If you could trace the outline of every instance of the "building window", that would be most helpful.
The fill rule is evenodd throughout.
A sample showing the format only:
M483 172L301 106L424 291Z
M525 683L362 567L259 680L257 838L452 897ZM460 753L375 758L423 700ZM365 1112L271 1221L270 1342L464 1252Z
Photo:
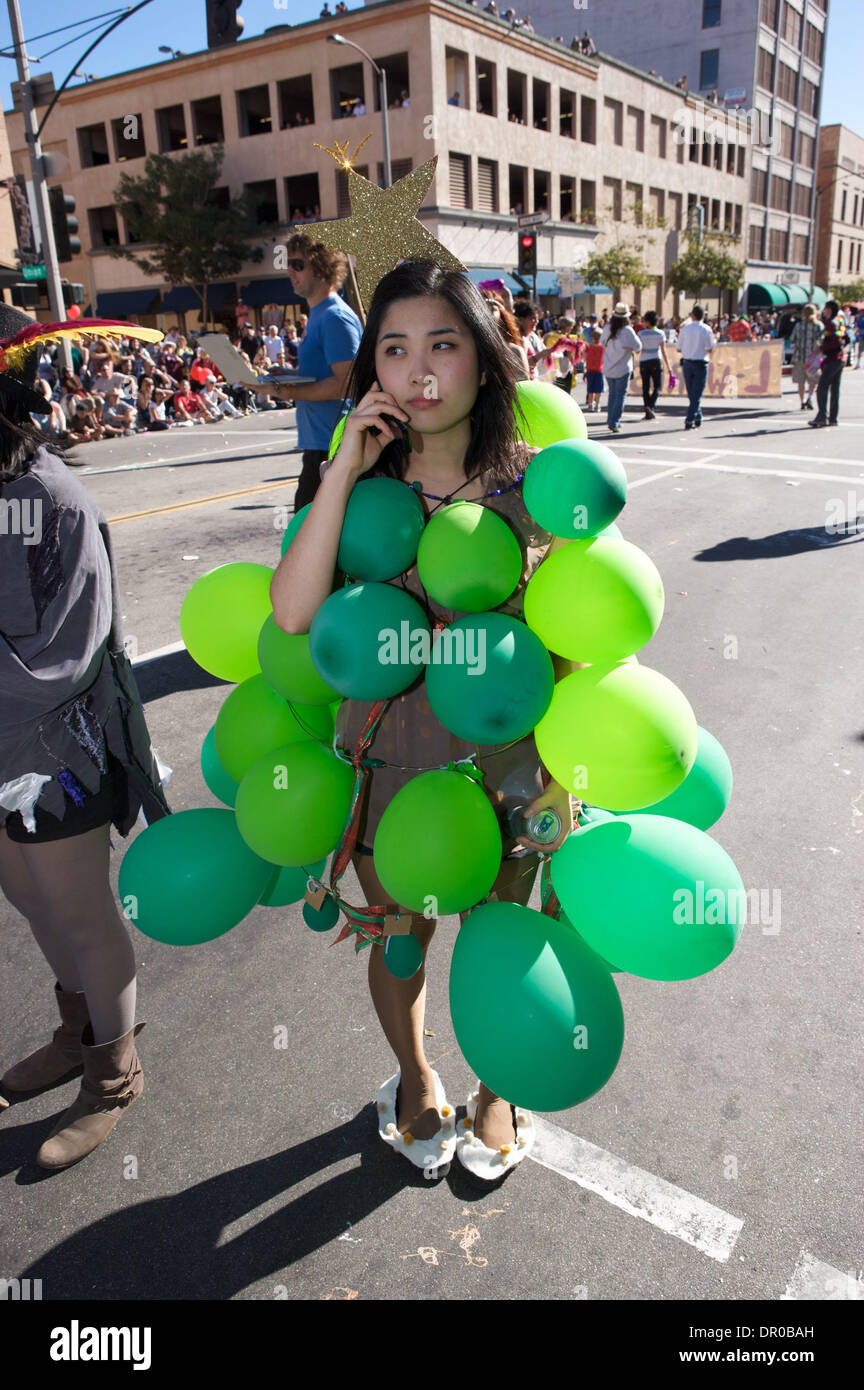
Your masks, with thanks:
M589 225L596 225L596 181L582 179L580 183L580 222Z
M191 103L191 113L194 141L196 146L224 142L224 132L221 102L219 95L210 98L197 100Z
M478 112L492 116L497 115L496 104L496 65L486 59L478 58L474 59L476 64L476 108Z
M853 213L852 220L853 224L857 225L858 221L858 211L859 197L857 192L854 197Z
M773 174L771 178L770 191L770 206L777 210L789 212L790 208L791 181Z
M743 209L742 205L735 204L735 209L733 233L736 238L740 238L742 234L743 218Z
M610 98L604 98L604 138L606 143L619 146L623 145L623 103Z
M80 161L83 169L108 164L110 159L105 128L103 122L77 129Z
M644 139L644 111L634 106L628 105L627 110L627 142L628 147L644 153L645 144Z
M726 147L726 173L730 175L735 175L735 166L737 146L729 142Z
M144 157L146 153L142 118L140 113L136 115L128 115L112 120L112 126L116 161L122 162L132 159Z
M768 230L768 259L785 264L787 259L787 230L773 228Z
M837 251L837 269L842 271L843 244L843 240L838 238Z
M623 215L622 192L622 185L620 180L611 178L604 178L603 185L606 196L604 211L604 215L609 217L616 222L621 222Z
M533 212L549 211L550 183L550 174L546 171L534 169L533 178Z
M659 116L651 115L651 153L658 158L666 158L667 129L665 119Z
M793 264L806 265L809 260L809 239L807 235L797 234L793 234L790 239L790 259Z
M809 216L811 190L810 186L795 182L794 186L793 199L793 211L796 215L805 217Z
M576 98L574 92L561 88L559 92L559 135L576 139Z
M722 22L721 15L721 0L703 0L703 5L702 28L718 27Z
M781 157L791 160L793 156L794 138L794 127L786 122L780 120L779 125L779 147L777 152Z
M649 202L651 215L656 225L662 225L665 217L665 194L662 189L651 187L649 190Z
M774 62L774 54L761 46L758 51L757 70L757 84L769 92L773 91Z
M287 129L315 123L315 117L312 82L310 73L277 82L277 91L280 129Z
M712 199L711 203L710 220L710 230L719 232L721 228L721 200L716 199Z
M762 169L753 168L751 175L751 201L756 204L763 206L767 206L767 171Z
M254 225L259 228L277 225L279 221L276 179L244 183L244 191L248 198L252 211Z
M347 175L343 169L336 169L337 218L350 216L351 209ZM369 166L356 166L356 172L364 178L368 178Z
M320 199L318 173L309 173L285 178L285 203L288 220L291 224L320 218Z
M508 186L510 209L511 215L523 215L526 211L526 189L527 171L524 166L514 166L510 165L508 173Z
M799 131L798 142L798 163L808 168L813 168L815 160L815 150L816 142L814 137Z
M470 157L465 154L460 154L451 152L449 156L449 192L450 206L454 208L471 208L470 187Z
M357 62L330 70L331 94L331 115L335 119L352 117L358 109L362 115L365 110L364 75L362 63Z
M409 158L397 160L391 160L391 185L396 183L403 178L412 172L412 160ZM377 164L377 172L378 186L384 188L384 168L383 163L379 161Z
M575 177L561 175L559 181L559 220L564 221L575 222L576 212L575 198L576 194L576 182Z
M844 188L842 192L841 205L839 220L842 222L846 221L847 198L848 194L847 189Z
M237 91L239 136L248 137L271 132L272 124L269 87L265 84Z
M175 105L157 110L156 114L159 148L162 153L177 150L185 150L187 146L187 138L183 105Z
M805 54L813 62L821 66L823 61L824 35L817 27L808 21L805 30Z
M788 0L784 0L782 20L782 37L794 48L800 48L802 22L802 15L789 4Z
M779 4L779 0L760 0L760 21L773 30L777 30L777 23Z
M819 95L819 87L802 76L801 83L800 108L806 114L815 117L818 111Z
M719 64L719 48L701 52L700 63L700 89L715 88L718 82Z
M525 74L507 69L507 89L508 121L526 126L527 120L527 99L526 78Z
M738 147L737 156L737 176L744 178L746 173L746 148L742 145Z
M759 260L763 260L763 234L764 228L760 226L751 225L749 229L749 238L748 255L750 259Z
M724 205L723 229L726 234L731 234L733 227L733 205L727 201Z
M634 225L639 226L643 225L643 185L633 182L626 182L626 188L628 199L628 211L632 216Z
M496 161L478 158L477 167L477 210L483 212L498 213L498 166Z
M854 256L855 244L850 241L849 247L848 270L851 271L854 269Z
M112 206L88 209L88 216L91 245L94 249L109 246L119 245L120 241L116 209Z
M683 195L679 192L669 192L669 200L671 209L670 218L671 225L674 230L681 231L683 226Z
M592 98L582 96L580 100L580 137L582 142L596 144L596 101Z
M410 100L409 71L409 56L407 52L403 52L374 59L385 72L387 80L387 96L388 108L395 108L401 105L401 95L404 91ZM376 75L374 79L374 111L381 112L381 92L380 83ZM467 107L467 89L464 103Z
M534 77L532 85L533 90L532 105L532 118L534 128L550 133L550 84Z
M777 65L777 96L791 105L795 105L796 95L796 81L797 75L796 71L780 60Z

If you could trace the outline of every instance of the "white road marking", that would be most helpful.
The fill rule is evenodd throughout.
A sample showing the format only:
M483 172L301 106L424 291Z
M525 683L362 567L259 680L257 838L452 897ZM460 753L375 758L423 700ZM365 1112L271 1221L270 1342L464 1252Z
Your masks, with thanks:
M138 666L150 661L185 650L186 648L185 642L179 641L148 652L137 657L130 663L134 667Z
M766 452L744 448L735 449L731 448L714 449L709 445L701 446L679 446L664 444L653 445L640 442L626 442L616 441L614 447L642 450L649 449L682 454L707 453L737 457L746 456L796 462L805 462L810 464L814 462L812 453L804 455ZM852 466L860 466L860 459L830 457L819 460L822 462Z
M841 1300L864 1301L864 1283L853 1269L845 1273L817 1259L808 1252L802 1249L794 1272L780 1301L834 1301Z
M688 461L683 463L675 463L657 473L628 484L628 491L632 489L671 475L679 476L697 465L696 463ZM704 466L712 459L719 456L719 452L708 455L706 459L699 460L697 466ZM650 463L655 467L658 461L648 461L638 460L638 462Z
M864 473L854 476L823 473L808 473L791 469L769 469L708 462L712 458L716 458L720 454L709 454L705 460L687 460L677 464L669 464L668 469L649 478L628 484L629 489L635 487L654 478L696 469L740 474L750 476L778 477L783 479L794 478L805 480L859 484L864 478ZM640 465L647 468L656 468L669 461L653 459L627 459L627 466ZM726 454L730 451L718 451Z
M620 1209L649 1223L687 1243L719 1262L728 1261L743 1226L743 1221L700 1198L545 1120L535 1117L537 1140L529 1157L542 1166L599 1195Z
M222 448L210 449L185 456L169 457L162 457L137 463L119 464L112 467L100 468L83 467L75 470L79 476L93 476L99 474L117 473L123 471L134 471L158 467L171 467L177 464L193 462L209 462L214 456L235 451L239 445L235 443ZM288 448L280 447L276 452L283 453L297 453L302 452L295 447ZM267 455L255 453L254 458L263 458ZM259 445L252 448L260 450L267 446Z

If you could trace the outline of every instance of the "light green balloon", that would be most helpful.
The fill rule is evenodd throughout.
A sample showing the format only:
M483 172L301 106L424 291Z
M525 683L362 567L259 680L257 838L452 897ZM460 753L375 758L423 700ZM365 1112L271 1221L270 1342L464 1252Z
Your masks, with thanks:
M424 530L418 547L417 564L419 577L431 598L443 607L460 612L478 612L495 608L506 601L516 587L522 574L523 560L519 542L507 523L494 512L477 503L458 501L446 506L432 516Z
M238 831L252 850L270 863L285 866L306 865L329 855L340 841L348 814L354 782L353 769L329 749L312 742L288 744L269 753L251 767L241 782L237 793L236 810Z
M225 805L234 808L238 783L226 772L219 760L215 745L215 725L209 730L202 746L201 757L201 771L208 789Z
M193 660L206 671L229 682L241 682L260 671L257 653L258 636L263 622L272 610L269 591L274 572L270 567L248 562L238 562L220 566L199 578L188 591L181 606L180 621L181 636Z
M712 970L731 953L746 918L747 901L741 878L732 860L717 842L697 828L663 816L627 815L572 833L551 859L551 877L555 891L572 926L594 951L617 964L619 969L648 979L667 980L691 979Z
M269 685L285 699L300 705L328 705L338 698L338 693L322 679L313 665L309 649L309 634L289 634L278 628L272 613L263 624L259 638L258 652L262 673Z
M696 758L687 776L677 789L664 799L645 809L646 813L674 818L706 831L723 815L731 795L733 778L731 764L725 751L715 737L699 725Z
M412 778L392 799L380 819L373 846L374 868L391 902L417 913L430 909L432 917L468 910L489 892L500 868L502 845L498 822L491 805L481 788L464 774L449 769L424 773Z
M328 449L328 460L333 459L338 451L339 447L341 443L348 417L354 412L350 410L347 414L340 418L333 432Z
M556 684L549 709L533 733L540 758L555 780L574 794L596 806L619 812L644 809L671 793L684 779L694 762L697 745L697 723L691 707L682 692L662 674L642 665L622 663L610 668L588 667L571 673Z
M586 439L589 432L582 411L573 398L553 384L536 381L521 381L516 383L517 401L515 415L517 436L530 446L542 449L565 439Z
M260 900L261 906L280 906L293 904L305 896L309 877L320 878L326 866L326 857L309 866L287 866L276 870L271 881Z
M546 1112L567 1109L591 1097L605 1085L616 1068L623 1046L624 1024L621 1001L609 971L571 928L554 919L518 904L500 902L481 905L470 913L460 929L453 952L450 976L450 1008L455 1035L467 1063L487 1087L515 1105Z
M529 581L524 595L524 619L548 649L566 658L597 664L611 663L632 654L648 643L659 625L663 613L664 595L661 577L650 558L636 546L615 538L597 537L590 540L576 541L546 558Z
M292 706L271 687L263 675L259 674L241 683L224 701L215 723L215 748L222 766L238 784L251 766L272 749L291 742L312 739L322 740L329 745L332 741L333 725L327 706Z
M599 441L576 438L563 440L542 450L529 463L523 480L523 500L530 515L543 529L566 539L584 540L600 533L614 522L626 502L627 479L623 466L613 451Z

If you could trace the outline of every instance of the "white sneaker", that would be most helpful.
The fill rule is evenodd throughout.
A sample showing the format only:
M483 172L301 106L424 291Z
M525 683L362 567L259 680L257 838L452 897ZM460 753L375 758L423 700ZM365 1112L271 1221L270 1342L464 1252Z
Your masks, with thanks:
M536 1131L531 1112L518 1107L510 1107L515 1121L516 1138L512 1144L506 1144L497 1149L488 1148L474 1133L473 1128L479 1097L479 1090L475 1090L466 1100L467 1117L457 1123L457 1155L464 1167L476 1177L490 1182L495 1181L519 1163L532 1149L536 1140Z
M382 1140L402 1154L417 1167L431 1173L451 1162L456 1148L455 1112L448 1102L438 1074L432 1069L435 1087L436 1105L442 1120L441 1126L431 1138L423 1140L415 1139L408 1131L403 1135L398 1131L396 1111L396 1096L402 1073L398 1072L379 1088L376 1098L378 1116L379 1134Z

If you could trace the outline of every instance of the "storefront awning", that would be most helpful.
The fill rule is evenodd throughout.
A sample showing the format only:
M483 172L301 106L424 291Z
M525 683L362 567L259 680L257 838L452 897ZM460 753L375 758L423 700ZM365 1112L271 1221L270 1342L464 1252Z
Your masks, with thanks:
M811 301L819 308L823 307L828 295L823 289L805 284L796 284L782 285L769 283L750 284L746 287L748 307L752 308L773 307L781 307L788 304L802 305Z
M520 280L504 267L479 267L469 266L466 271L475 285L487 280L501 279L514 295L524 290ZM560 294L558 275L554 270L538 270L536 280L538 296L556 296ZM533 277L523 277L529 288L533 288Z
M160 313L170 312L179 313L203 309L200 294L190 286L181 286L170 289L156 311ZM222 308L228 298L234 291L234 282L212 283L208 288L207 299L208 311L217 311Z
M303 303L302 299L294 293L290 280L285 276L254 281L241 288L240 299L249 307L259 307L272 303L280 306Z
M97 316L104 318L126 319L130 314L145 315L150 312L150 307L157 298L157 291L152 287L123 292L100 292L97 296Z

